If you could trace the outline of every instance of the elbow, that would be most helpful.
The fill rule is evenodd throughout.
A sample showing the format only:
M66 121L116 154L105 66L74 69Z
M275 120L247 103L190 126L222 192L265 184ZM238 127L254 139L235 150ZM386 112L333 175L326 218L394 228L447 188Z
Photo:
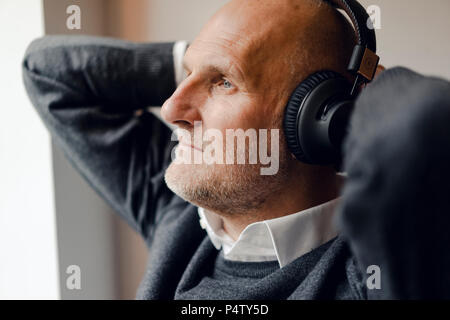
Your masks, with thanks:
M30 72L34 72L39 73L39 67L42 63L45 56L44 50L47 37L44 36L33 40L27 47L25 51L24 56L22 60L22 70L26 73Z

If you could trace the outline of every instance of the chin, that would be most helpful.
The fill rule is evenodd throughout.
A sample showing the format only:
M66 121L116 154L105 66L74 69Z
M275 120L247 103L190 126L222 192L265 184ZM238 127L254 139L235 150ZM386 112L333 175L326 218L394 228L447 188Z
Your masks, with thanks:
M189 202L196 204L198 204L198 194L200 189L204 189L208 182L208 180L211 180L214 169L212 165L177 164L172 162L167 169L165 173L165 181L170 190L171 190L180 197Z
M225 214L235 214L257 209L265 202L269 195L274 190L271 186L276 187L273 180L275 176L269 177L259 175L259 166L251 165L219 165L215 164L211 165L177 164L172 162L165 172L165 180L168 187L177 195L183 199L197 206Z

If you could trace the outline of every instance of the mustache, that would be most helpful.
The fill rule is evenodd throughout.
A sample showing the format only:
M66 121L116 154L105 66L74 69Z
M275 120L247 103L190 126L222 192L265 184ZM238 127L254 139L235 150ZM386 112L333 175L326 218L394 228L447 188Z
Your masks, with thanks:
M202 123L201 121L192 126L184 123L178 124L178 127L172 132L175 134L179 144L191 147L199 151L203 151L208 145L212 143L212 141L206 137L203 133L200 135L196 134L196 130L203 130Z

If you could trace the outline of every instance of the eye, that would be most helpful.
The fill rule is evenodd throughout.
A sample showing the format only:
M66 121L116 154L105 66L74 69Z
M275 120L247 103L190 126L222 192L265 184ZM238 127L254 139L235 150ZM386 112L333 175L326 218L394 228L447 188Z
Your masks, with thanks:
M232 83L228 80L224 79L223 82L223 86L227 89L231 89L233 87Z
M218 77L214 82L214 83L211 88L213 90L220 94L234 94L237 89L237 87L230 81L223 77Z

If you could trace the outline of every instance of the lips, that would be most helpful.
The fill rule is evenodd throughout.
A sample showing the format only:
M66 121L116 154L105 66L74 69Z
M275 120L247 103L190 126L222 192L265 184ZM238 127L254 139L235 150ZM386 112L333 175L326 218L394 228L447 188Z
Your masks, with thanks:
M179 144L185 146L185 147L189 147L198 151L202 152L204 151L200 148L194 146L190 144L185 143L181 141L180 140Z

